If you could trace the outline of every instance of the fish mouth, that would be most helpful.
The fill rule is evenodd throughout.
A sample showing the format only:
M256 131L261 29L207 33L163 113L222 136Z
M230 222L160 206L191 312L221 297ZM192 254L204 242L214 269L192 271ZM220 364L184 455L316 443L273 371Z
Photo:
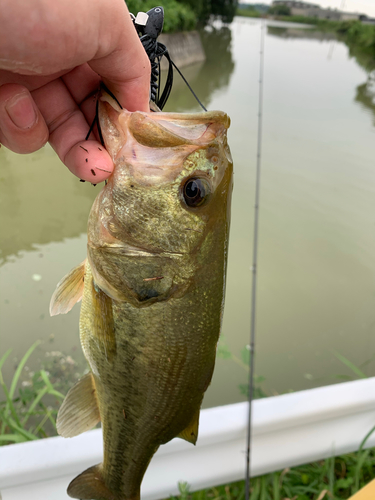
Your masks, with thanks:
M138 146L148 148L153 148L154 152L161 149L165 150L169 148L173 149L173 154L180 150L186 156L198 148L207 146L216 138L224 136L230 125L230 120L227 114L221 111L214 111L194 113L174 113L158 111L143 112L139 111L131 112L122 107L113 94L102 86L98 101L98 110L99 124L104 140L105 147L114 161L120 154L124 155L122 148L129 140L129 132Z

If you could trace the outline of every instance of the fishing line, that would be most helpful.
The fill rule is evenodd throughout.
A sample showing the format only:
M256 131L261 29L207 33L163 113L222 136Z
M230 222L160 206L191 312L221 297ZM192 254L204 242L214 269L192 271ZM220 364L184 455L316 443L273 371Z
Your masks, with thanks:
M249 410L248 415L247 438L246 461L246 476L245 499L249 500L250 488L251 443L252 433L252 408L254 387L254 365L255 343L256 310L257 274L258 238L259 212L260 188L261 161L262 141L263 96L264 68L265 27L266 26L264 19L261 26L260 49L259 86L258 117L257 146L256 174L255 193L254 217L253 236L253 254L252 277L251 317L250 332L249 388Z
M195 93L182 73L172 60L171 61L171 62L174 68L177 70L181 77L184 81L195 98L200 105L203 109L203 110L207 112L207 110L203 104L201 102Z
M90 126L90 127L85 139L87 141L94 128L95 124L97 124L98 134L102 145L104 146L104 140L103 138L99 120L99 100L97 97L96 102L96 110L94 119ZM107 87L103 82L100 82L99 90L104 89L106 93L107 93L114 99L121 109L123 109L122 105L120 103L116 97Z
M168 50L164 44L158 42L156 38L147 34L140 37L140 40L148 56L151 63L151 85L150 98L162 111L169 97L173 84L173 68L177 71L197 101L204 111L208 111L199 99L194 91L180 70L171 58L169 54ZM160 65L162 57L166 58L168 62L168 71L162 94L160 97L161 81L161 72Z

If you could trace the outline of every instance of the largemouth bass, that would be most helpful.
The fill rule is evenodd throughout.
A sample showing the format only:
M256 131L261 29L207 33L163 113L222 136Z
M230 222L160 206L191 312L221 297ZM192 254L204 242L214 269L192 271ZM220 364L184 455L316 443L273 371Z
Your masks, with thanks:
M232 162L226 138L229 119L225 113L219 111L195 114L129 112L122 109L105 93L100 99L99 114L105 145L115 164L114 172L94 202L88 221L88 255L86 261L74 269L59 283L51 301L51 314L67 313L81 298L80 337L84 353L91 369L67 394L58 415L57 428L60 435L70 438L102 422L104 449L103 463L87 469L69 484L68 493L72 498L100 500L139 500L141 482L150 460L160 445L177 436L195 444L198 434L199 413L204 393L211 381L223 310L232 182Z

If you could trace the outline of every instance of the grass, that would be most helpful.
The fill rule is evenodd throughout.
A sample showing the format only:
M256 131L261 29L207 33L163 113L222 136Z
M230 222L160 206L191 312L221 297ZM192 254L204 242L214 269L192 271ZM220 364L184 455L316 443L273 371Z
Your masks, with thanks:
M66 371L64 363L71 366L76 363L68 357L54 356L47 363L49 368L55 367L53 381L48 370L42 369L34 373L27 370L27 361L41 342L35 342L28 350L18 364L9 386L5 384L2 370L5 363L9 361L10 349L0 358L0 386L3 392L3 400L0 400L0 445L19 443L56 435L56 418L58 409L65 396L59 389L66 384ZM29 375L25 381L24 377L25 371ZM55 363L59 368L61 374L56 370ZM18 394L15 393L18 387ZM59 379L56 374L60 375Z
M237 356L230 351L223 337L221 337L218 346L217 352L217 356L223 359L230 359L248 373L249 373L250 351L248 346L243 347L240 352L240 357ZM264 376L254 375L254 384L253 393L254 399L264 398L268 396L264 391L261 385L265 380ZM240 384L238 388L241 394L247 398L248 394L248 384Z
M363 447L370 434L364 440L358 452L315 462L253 478L251 482L250 500L332 500L347 499L375 477L375 449L364 450ZM171 500L244 500L245 496L245 481L240 481L191 493L187 483L179 483L180 494L178 497L171 497Z

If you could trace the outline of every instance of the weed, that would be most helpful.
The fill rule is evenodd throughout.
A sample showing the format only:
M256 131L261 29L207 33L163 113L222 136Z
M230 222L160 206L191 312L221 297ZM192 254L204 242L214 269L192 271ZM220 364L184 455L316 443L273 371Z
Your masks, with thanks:
M0 445L15 443L34 440L56 433L56 426L55 422L58 408L64 398L64 394L56 390L50 379L47 371L42 369L34 373L30 373L30 380L20 386L18 397L16 394L16 389L21 379L21 374L25 367L27 361L40 342L38 341L33 344L23 357L19 363L9 387L5 384L2 372L2 368L12 350L7 351L0 360L0 384L6 400L0 401Z
M332 500L347 499L375 477L375 450L369 449L364 451L360 448L359 452L331 458L265 475L251 479L250 500ZM172 500L244 500L245 492L245 482L241 481L195 492L191 492L189 486L185 482L179 497L171 497Z
M223 359L230 359L248 373L250 364L250 353L249 346L243 347L240 352L240 357L237 356L230 351L223 337L221 337L218 345L217 356ZM254 380L254 387L253 389L254 399L264 398L268 396L264 391L260 385L266 380L263 376L255 375ZM247 384L240 384L238 387L241 394L248 398L249 388L248 382Z

